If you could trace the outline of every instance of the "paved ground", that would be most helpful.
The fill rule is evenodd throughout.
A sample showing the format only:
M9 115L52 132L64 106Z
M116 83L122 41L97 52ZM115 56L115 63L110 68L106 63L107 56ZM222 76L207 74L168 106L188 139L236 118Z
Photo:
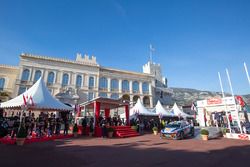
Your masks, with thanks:
M4 145L0 144L0 167L23 167L27 166L40 167L81 167L85 166L92 167L111 167L115 166L120 167L145 166L170 166L213 167L250 166L250 141L223 139L215 139L207 141L203 141L197 138L178 141L160 139L159 136L155 136L151 134L147 134L142 136L122 139L113 139L91 138L87 137L67 140L60 140L42 143L35 143L26 145L22 147L13 145Z

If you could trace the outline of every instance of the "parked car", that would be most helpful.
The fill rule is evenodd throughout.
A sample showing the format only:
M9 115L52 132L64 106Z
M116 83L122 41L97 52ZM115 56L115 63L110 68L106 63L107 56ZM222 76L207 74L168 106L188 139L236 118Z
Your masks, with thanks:
M178 121L176 122L172 122L166 125L164 129L161 130L161 135L160 133L161 138L167 138L180 140L185 138L186 137L190 136L194 136L194 128L191 124L186 121Z

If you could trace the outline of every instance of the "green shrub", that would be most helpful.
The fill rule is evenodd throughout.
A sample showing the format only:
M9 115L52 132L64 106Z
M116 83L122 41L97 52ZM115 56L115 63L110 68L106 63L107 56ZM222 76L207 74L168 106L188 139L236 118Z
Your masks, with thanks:
M152 130L154 131L158 131L158 127L153 127Z
M74 124L73 130L73 134L74 133L78 132L78 128L77 124Z
M201 129L200 134L203 135L209 135L209 131L205 129Z
M228 131L228 129L226 128L222 128L221 131L224 136Z
M137 130L137 126L131 126L131 129L136 130Z
M17 133L17 136L15 137L20 138L26 138L27 136L28 135L26 130L24 126L21 126Z
M108 127L107 130L107 132L114 132L114 128L110 127Z

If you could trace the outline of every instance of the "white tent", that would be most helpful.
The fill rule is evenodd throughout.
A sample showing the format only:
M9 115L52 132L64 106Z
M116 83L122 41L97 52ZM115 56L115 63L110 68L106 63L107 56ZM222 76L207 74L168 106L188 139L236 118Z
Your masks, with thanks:
M193 117L194 116L187 114L181 110L179 108L176 103L175 103L171 110L172 112L173 110L174 115L183 117L184 118L190 117L189 118Z
M165 110L159 100L158 101L155 107L152 111L158 115L162 114L160 115L170 117L177 116L172 113Z
M156 113L151 112L144 107L139 98L137 101L137 102L134 107L130 109L130 117L132 117L136 115L136 114L141 115L152 116L156 116Z
M4 102L0 104L0 108L15 109L19 109L24 105L24 101L26 101L28 106L29 106L29 109L51 111L68 111L72 110L72 108L64 104L53 97L48 90L45 85L42 79L40 78L34 85L25 92L22 94L6 102Z

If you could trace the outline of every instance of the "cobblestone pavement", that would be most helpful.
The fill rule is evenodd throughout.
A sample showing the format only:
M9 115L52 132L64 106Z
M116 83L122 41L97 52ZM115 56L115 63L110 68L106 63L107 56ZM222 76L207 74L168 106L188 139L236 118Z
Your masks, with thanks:
M81 167L85 166L94 167L110 167L114 166L118 167L147 166L175 166L208 167L221 167L225 166L229 167L238 166L250 166L250 141L224 139L224 138L203 141L197 138L177 141L172 140L160 139L159 136L155 136L151 134L147 134L138 137L119 139L116 138L110 139L82 137L74 139L64 140L59 140L41 143L36 143L28 144L23 146L7 145L0 144L0 167L23 167L27 166L40 167Z

